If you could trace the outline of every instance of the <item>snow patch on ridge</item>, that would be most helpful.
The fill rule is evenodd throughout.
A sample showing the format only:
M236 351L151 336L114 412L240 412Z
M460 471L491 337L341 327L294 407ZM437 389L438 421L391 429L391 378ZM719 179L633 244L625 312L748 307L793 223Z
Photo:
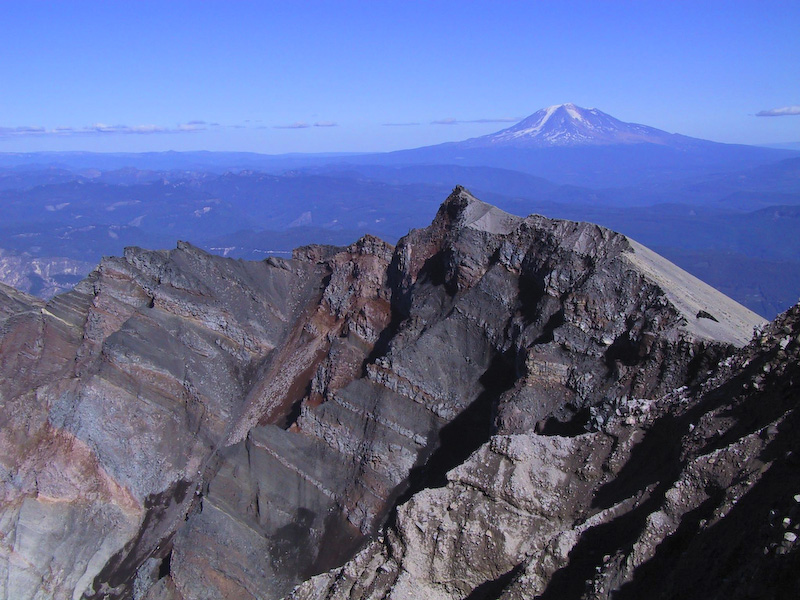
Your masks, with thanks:
M587 122L576 108L574 104L565 104L562 105L571 118L578 121L585 123Z

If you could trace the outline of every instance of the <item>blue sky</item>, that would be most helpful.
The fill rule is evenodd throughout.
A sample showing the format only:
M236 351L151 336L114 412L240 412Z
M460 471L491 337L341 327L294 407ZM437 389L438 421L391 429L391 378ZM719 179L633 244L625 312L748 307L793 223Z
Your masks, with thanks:
M800 142L800 98L800 2L514 2L450 1L182 2L42 2L0 1L0 152L47 150L133 151L190 150L238 150L270 153L391 150L462 139L496 131L546 105L568 102L600 109L618 118L702 138L735 143ZM755 116L782 108L783 116Z

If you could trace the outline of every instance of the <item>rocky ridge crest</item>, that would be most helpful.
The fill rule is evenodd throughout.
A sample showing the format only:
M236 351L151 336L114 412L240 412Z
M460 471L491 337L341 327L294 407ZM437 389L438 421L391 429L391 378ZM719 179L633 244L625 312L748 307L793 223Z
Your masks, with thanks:
M397 597L424 588L433 597L491 597L549 587L566 559L604 524L666 496L660 488L628 491L626 479L653 407L682 404L685 390L702 384L710 367L733 356L764 321L623 236L590 224L507 215L456 187L428 228L413 231L394 247L369 236L346 248L304 247L290 260L247 262L212 257L186 243L167 253L128 249L124 257L108 259L77 288L44 304L6 288L0 289L2 397L0 493L0 598L279 598L303 580L324 572L293 592L296 597ZM620 554L612 577L622 580L648 560Z

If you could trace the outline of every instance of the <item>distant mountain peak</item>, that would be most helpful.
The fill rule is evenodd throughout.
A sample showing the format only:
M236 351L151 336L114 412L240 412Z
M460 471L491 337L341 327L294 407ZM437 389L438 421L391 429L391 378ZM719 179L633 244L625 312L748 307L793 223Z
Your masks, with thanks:
M599 112L594 108L583 108L571 103L564 103L550 106L537 112L536 115L544 111L546 115L545 119L549 119L553 115L560 112L565 112L572 119L580 121L585 120L582 113L586 112L590 113Z
M660 130L642 125L623 122L595 108L583 108L571 103L554 105L541 109L513 126L493 134L465 141L471 147L511 146L526 147L575 146L643 143L668 144L674 143L676 136Z

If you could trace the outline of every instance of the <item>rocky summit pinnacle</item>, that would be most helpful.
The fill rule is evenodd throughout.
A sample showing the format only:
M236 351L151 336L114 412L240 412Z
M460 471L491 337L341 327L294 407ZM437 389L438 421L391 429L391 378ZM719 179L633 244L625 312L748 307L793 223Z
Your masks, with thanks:
M394 247L369 235L346 247L305 246L290 258L248 262L212 256L184 242L171 252L128 248L123 257L106 259L74 290L46 302L0 287L0 598L109 600L275 599L611 597L704 598L797 597L798 437L797 389L800 324L797 307L771 325L626 237L593 224L506 214L458 186L442 205L430 226L411 232Z
M547 107L538 111L511 127L496 133L463 142L467 147L500 147L504 146L523 147L576 146L645 143L667 145L684 144L689 138L672 134L647 126L621 121L595 108L582 108L570 103Z

